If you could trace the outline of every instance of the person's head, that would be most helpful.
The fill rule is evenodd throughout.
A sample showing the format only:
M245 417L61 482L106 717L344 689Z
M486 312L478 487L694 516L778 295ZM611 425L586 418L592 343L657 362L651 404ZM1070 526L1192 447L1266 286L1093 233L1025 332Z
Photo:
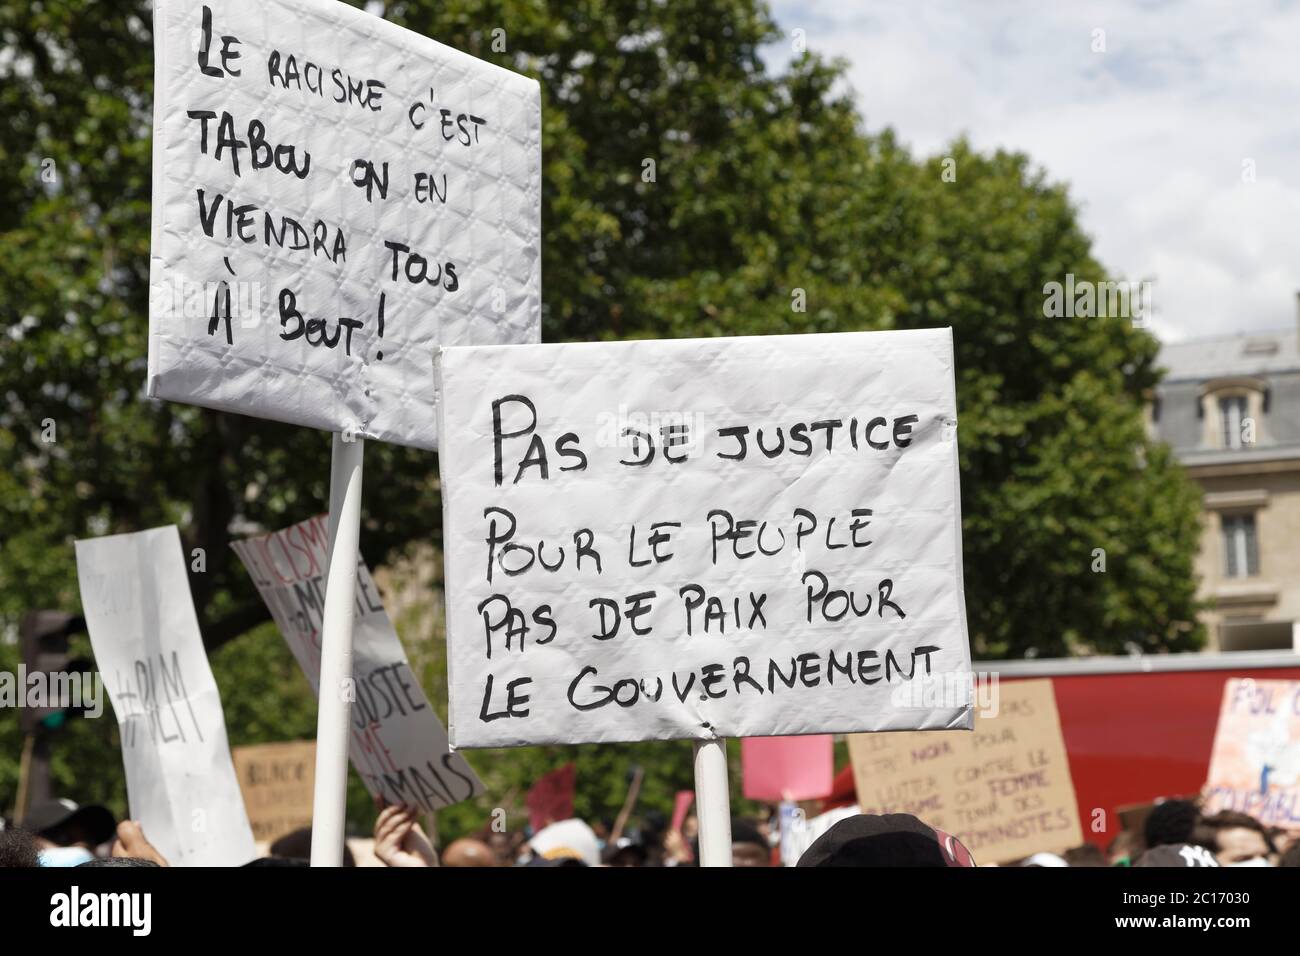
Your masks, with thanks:
M1221 811L1205 818L1202 822L1209 838L1209 846L1221 866L1270 865L1270 859L1275 850L1263 825L1248 815L1234 811Z
M1132 865L1136 868L1218 868L1219 864L1211 850L1201 844L1162 844L1147 850L1140 854Z
M1156 804L1144 823L1144 832L1145 844L1149 849L1164 845L1193 843L1197 826L1200 820L1200 810L1191 800L1171 799Z
M518 855L518 850L524 841L522 833L487 828L475 834L475 838L489 847L493 854L496 866L512 866Z
M12 827L0 830L0 868L35 868L40 866L39 857L39 850L34 836L23 829Z
M112 840L116 830L116 820L106 808L96 805L80 806L70 799L51 799L36 804L24 815L22 827L32 834L40 850L80 847L92 852L97 847Z
M1100 849L1092 844L1086 843L1065 851L1062 856L1069 867L1107 867L1107 860Z
M1279 858L1290 848L1298 842L1297 838L1300 832L1279 827L1270 827L1268 831L1269 838Z
M310 860L311 856L312 832L310 827L304 827L284 835L272 842L269 848L269 854L273 857L301 860ZM352 852L345 845L343 855L345 867L355 867L356 863Z
M966 847L952 835L932 827L910 814L859 814L840 820L814 841L797 862L799 867L849 867L872 866L903 867L975 867L975 862Z
M308 859L299 858L277 857L276 856L256 858L242 865L243 868L310 868L310 863Z
M663 847L664 841L670 822L667 816L657 811L648 811L644 816L638 834L639 842L646 852L646 866L658 866L662 864L664 852Z
M159 868L159 863L141 858L123 857L108 857L100 859L95 859L79 864L77 868L99 868L103 867L124 868Z
M626 837L618 839L617 843L606 847L603 858L606 866L613 867L629 868L644 867L649 865L649 853L647 848L642 842Z
M731 825L732 849L732 867L765 867L771 865L771 849L760 829L753 823L747 820L733 819Z
M1107 849L1107 860L1111 866L1131 866L1144 849L1141 836L1135 831L1127 830L1122 830L1109 845Z
M467 868L493 867L498 865L497 856L489 845L479 840L471 838L462 838L453 841L446 847L441 856L441 865L446 867Z
M688 813L682 822L681 829L681 834L684 840L690 842L698 839L698 835L699 829L697 816L693 813Z
M600 865L600 852L598 840L592 828L580 819L574 818L550 824L536 833L528 843L536 861L557 865L566 860L576 864L594 867Z
M1281 855L1277 865L1280 867L1300 867L1300 841L1292 841L1288 847Z

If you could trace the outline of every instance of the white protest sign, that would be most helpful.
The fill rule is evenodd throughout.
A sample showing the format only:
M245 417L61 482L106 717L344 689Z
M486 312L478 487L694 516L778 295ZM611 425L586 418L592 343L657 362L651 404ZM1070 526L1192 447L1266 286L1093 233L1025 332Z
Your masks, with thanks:
M233 766L218 690L207 660L191 596L180 538L175 525L144 531L75 542L82 605L93 650L118 718L131 817L139 821L147 838L172 865L241 866L258 855Z
M899 332L443 349L438 362L452 744L463 747L972 727L972 702L943 693L970 672L963 593L952 341L949 329ZM893 694L905 682L933 681L935 694Z
M356 581L352 668L354 694L350 714L349 756L370 792L388 802L414 805L429 811L461 801L483 792L484 786L461 755L449 753L447 733L420 686L366 565L359 559ZM314 691L318 694L328 535L326 518L319 516L274 533L248 538L231 544L255 582L281 632Z
M159 0L155 5L155 90L148 394L156 397L422 448L436 448L432 362L437 345L536 342L540 336L540 94L537 82L464 54L334 0Z

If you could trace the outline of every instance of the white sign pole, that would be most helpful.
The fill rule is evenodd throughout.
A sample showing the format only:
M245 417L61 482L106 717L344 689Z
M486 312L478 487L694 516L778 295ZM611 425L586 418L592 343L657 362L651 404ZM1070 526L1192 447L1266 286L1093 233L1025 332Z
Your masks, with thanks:
M694 768L698 826L699 864L704 867L730 867L732 863L732 848L726 744L725 739L694 741Z
M348 766L352 663L352 632L358 557L364 440L334 432L332 443L329 522L329 547L322 633L311 853L311 866L342 866Z

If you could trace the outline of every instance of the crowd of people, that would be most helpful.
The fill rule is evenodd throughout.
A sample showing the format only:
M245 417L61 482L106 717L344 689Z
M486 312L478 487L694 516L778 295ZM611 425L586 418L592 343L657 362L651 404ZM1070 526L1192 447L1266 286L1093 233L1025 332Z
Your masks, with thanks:
M1085 844L1060 853L1040 852L1011 864L1036 867L1218 866L1300 867L1300 832L1266 827L1253 817L1236 811L1221 811L1206 815L1195 800L1173 799L1156 803L1140 828L1122 830L1108 845L1105 851L1093 844Z
M475 834L453 840L439 852L422 827L417 808L394 805L379 808L373 830L373 854L381 864L392 867L493 867L532 866L686 867L699 865L698 821L692 813L673 826L653 812L629 828L599 820L594 826L575 818L549 822L535 830L486 828ZM1227 810L1205 815L1196 801L1173 799L1155 804L1139 828L1122 830L1105 851L1090 843L1059 853L1041 852L1003 865L1035 867L1171 866L1300 866L1300 832L1268 828L1246 814ZM36 805L16 824L0 827L0 867L168 866L168 861L149 840L138 820L116 821L108 809L56 798ZM973 866L995 862L976 860L958 838L909 814L863 814L847 807L815 829L797 855L797 866ZM731 863L735 867L782 866L783 849L777 808L769 816L731 820ZM270 843L266 855L249 862L248 866L308 866L311 850L311 830L305 827ZM345 850L345 865L356 865L351 852Z

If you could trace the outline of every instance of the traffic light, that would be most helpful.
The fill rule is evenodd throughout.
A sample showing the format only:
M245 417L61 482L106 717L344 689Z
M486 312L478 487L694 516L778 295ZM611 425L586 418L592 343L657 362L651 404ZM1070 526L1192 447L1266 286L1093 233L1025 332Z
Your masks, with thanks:
M20 630L20 648L27 675L38 674L50 675L80 673L82 688L93 672L94 664L85 658L69 658L69 637L85 631L84 617L53 610L38 610L25 613ZM84 714L85 693L77 702L48 699L45 706L23 706L19 708L20 728L25 735L43 731L54 731L63 726L69 718ZM47 687L56 687L60 682L47 681ZM19 688L21 694L27 688Z

